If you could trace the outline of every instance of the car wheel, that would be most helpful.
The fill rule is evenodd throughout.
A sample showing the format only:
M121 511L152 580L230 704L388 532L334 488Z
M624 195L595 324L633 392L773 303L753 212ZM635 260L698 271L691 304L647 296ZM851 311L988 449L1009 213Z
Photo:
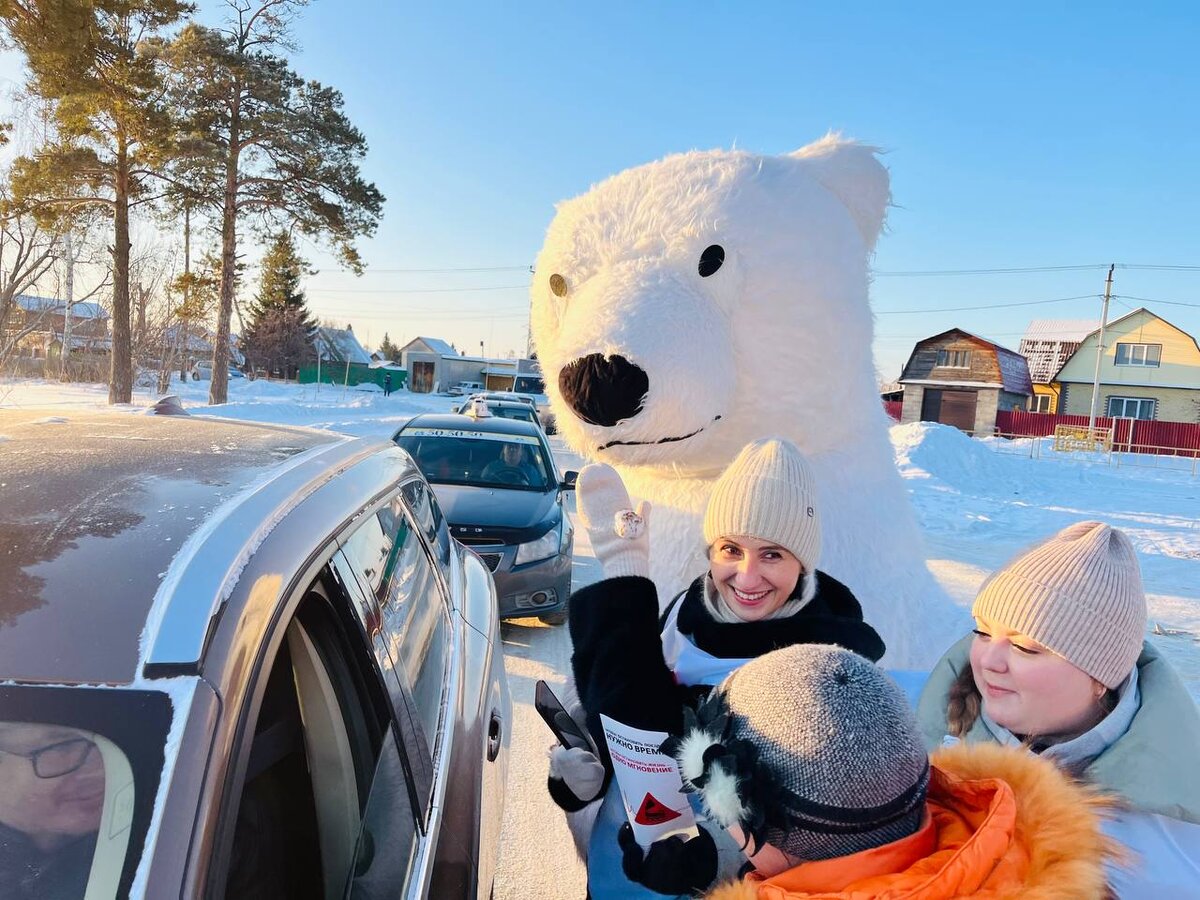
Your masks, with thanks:
M564 624L568 618L568 613L566 609L546 614L539 616L540 621L546 625L557 626Z

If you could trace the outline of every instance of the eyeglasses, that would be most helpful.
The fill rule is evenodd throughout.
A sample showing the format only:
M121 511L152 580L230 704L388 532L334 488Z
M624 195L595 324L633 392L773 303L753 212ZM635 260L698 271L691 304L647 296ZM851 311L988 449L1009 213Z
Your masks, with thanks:
M44 746L27 753L0 748L0 753L22 757L29 760L38 778L47 779L62 777L76 771L83 766L91 752L96 746L92 740L84 738L76 738Z

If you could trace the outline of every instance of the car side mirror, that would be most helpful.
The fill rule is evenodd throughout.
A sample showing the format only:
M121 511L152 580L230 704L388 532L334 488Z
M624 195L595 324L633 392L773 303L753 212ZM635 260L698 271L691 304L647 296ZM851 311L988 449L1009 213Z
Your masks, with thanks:
M560 486L562 490L575 490L579 472L573 470L565 472L562 480Z

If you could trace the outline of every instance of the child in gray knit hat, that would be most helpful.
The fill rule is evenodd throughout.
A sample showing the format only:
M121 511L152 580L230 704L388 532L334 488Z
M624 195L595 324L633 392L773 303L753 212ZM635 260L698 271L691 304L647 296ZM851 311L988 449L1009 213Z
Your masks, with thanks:
M697 792L713 823L730 830L744 846L750 863L744 880L719 888L709 896L734 898L865 897L947 898L952 897L1101 897L1106 851L1097 813L1103 801L1092 792L1073 783L1049 763L1015 749L958 747L927 758L916 721L901 689L869 660L831 645L795 645L761 656L731 674L689 720L683 736L668 740L662 749L678 758L686 790ZM712 842L703 834L688 841L677 836L655 843L645 855L627 830L620 835L627 875L661 892L706 891Z
M972 606L976 630L950 649L935 667L920 697L919 712L927 747L951 741L1023 746L1123 798L1126 807L1107 828L1112 835L1137 852L1135 865L1111 873L1119 897L1200 897L1200 780L1194 774L1200 749L1200 719L1196 705L1166 659L1146 640L1147 606L1137 554L1127 534L1099 521L1076 522L1016 557L986 580Z

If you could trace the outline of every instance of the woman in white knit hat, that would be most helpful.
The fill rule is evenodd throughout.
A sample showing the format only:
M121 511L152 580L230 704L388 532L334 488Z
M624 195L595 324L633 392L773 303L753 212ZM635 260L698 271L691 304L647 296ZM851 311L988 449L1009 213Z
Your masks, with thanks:
M1134 852L1127 865L1110 873L1118 897L1200 897L1200 717L1196 705L1167 661L1144 639L1147 611L1136 553L1125 533L1098 522L1079 522L1020 555L985 581L972 607L976 630L950 649L934 669L920 697L919 719L929 747L956 741L1025 745L1076 775L1120 796L1128 806L1106 829Z
M573 644L572 671L584 719L598 745L598 755L560 748L552 750L549 787L552 797L569 815L578 847L586 846L591 830L586 808L608 785L609 767L598 718L601 713L634 727L677 734L682 727L684 706L695 704L737 667L772 650L797 644L835 644L875 661L886 649L877 632L863 621L861 607L848 588L818 569L821 546L820 516L812 470L800 451L787 440L766 439L747 444L718 480L706 510L704 536L710 565L662 614L655 586L649 578L649 509L646 503L634 510L618 472L606 465L587 466L576 484L578 509L605 579L575 592L571 598L569 622ZM611 891L591 879L591 897L629 896L636 887L622 881L615 840L596 838L613 857L599 868L618 877Z

